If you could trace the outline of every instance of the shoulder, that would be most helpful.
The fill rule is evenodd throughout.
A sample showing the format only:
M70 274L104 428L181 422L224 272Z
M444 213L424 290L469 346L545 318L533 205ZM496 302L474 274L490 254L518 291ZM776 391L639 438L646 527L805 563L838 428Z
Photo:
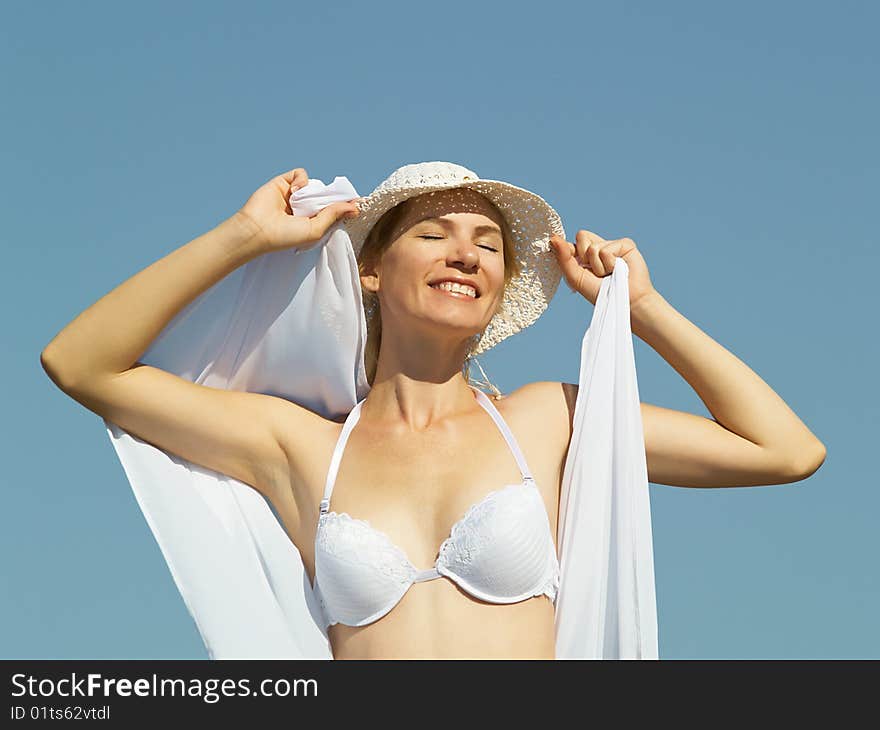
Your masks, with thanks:
M567 441L570 436L573 423L574 410L578 389L577 384L553 381L536 381L525 384L498 400L492 399L502 413L516 419L520 419L539 424L544 428L551 428Z

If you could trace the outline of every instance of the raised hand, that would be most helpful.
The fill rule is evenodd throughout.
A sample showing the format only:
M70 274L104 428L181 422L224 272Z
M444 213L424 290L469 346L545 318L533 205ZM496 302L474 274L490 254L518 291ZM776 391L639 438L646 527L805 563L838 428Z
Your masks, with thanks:
M595 305L601 284L601 279L612 272L616 258L620 257L625 260L629 269L628 277L630 306L634 307L641 298L655 291L650 278L648 268L634 241L629 238L606 240L596 234L581 228L576 235L576 243L572 243L557 235L551 236L550 243L569 288L581 294Z
M319 240L333 224L344 217L353 217L360 214L356 204L359 198L329 204L311 217L295 216L289 204L290 195L309 181L305 168L296 168L271 179L255 191L237 213L255 226L260 246L268 252L306 245Z

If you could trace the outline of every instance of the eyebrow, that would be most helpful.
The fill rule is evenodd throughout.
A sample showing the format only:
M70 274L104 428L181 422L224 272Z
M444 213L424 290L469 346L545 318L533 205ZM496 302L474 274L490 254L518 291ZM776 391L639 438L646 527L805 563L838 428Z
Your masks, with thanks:
M501 229L495 225L482 224L475 227L474 231L478 234L487 233L494 233L503 236ZM431 217L419 221L419 223L423 223L434 222L439 223L448 228L452 228L455 224L451 221L447 219L439 217Z

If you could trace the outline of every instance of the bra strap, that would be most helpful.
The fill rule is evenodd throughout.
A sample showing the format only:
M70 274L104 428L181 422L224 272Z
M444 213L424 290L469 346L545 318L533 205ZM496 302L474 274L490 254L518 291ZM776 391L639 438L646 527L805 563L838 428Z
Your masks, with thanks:
M346 418L341 432L334 449L327 475L323 498L320 504L320 513L325 514L329 509L330 497L335 484L336 478L344 450L351 432L359 419L361 408L365 399L357 403L352 409Z
M529 480L534 481L523 454L512 432L502 416L496 407L485 393L477 388L470 386L475 394L478 401L490 415L501 432L514 456L521 472L524 481Z

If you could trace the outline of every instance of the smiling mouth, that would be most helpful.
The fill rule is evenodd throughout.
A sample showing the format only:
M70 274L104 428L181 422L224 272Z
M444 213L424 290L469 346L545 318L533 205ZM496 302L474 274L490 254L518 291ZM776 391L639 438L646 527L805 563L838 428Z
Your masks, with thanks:
M452 297L455 299L464 299L470 302L476 301L479 297L479 296L475 294L471 295L461 291L454 291L450 289L443 289L435 285L430 287L439 294L442 294L448 297Z
M458 285L454 286L447 282L442 282L439 284L429 285L429 287L441 294L460 299L475 301L479 296L473 287Z

